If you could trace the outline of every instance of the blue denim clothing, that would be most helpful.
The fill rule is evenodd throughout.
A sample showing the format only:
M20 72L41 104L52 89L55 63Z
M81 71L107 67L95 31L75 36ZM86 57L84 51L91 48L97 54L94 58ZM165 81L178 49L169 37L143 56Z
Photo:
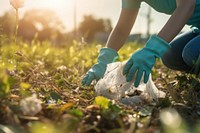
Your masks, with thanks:
M200 54L200 34L197 34L191 31L181 34L177 37L170 43L171 47L171 48L167 53L163 55L162 60L163 64L167 66L168 68L181 71L192 72L192 70Z

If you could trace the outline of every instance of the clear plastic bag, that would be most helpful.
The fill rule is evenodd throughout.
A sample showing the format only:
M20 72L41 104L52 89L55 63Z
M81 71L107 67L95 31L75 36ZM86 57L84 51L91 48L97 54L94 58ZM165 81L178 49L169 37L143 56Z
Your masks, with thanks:
M126 82L126 78L122 73L124 67L126 63L126 61L122 62L117 62L109 64L108 63L107 69L103 78L101 79L96 83L95 88L96 95L100 95L109 98L109 99L120 100L123 102L131 102L132 99L136 100L156 101L159 99L157 98L165 97L165 93L161 91L159 91L152 80L151 75L150 76L148 81L147 84L144 84L142 79L139 86L140 87L135 88L133 84L135 79L134 79L130 82ZM136 95L137 90L138 91L141 93L138 95Z

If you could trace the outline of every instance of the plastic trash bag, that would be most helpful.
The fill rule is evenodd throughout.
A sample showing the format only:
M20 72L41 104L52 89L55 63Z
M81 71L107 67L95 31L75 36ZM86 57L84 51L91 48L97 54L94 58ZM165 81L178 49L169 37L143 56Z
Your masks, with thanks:
M153 101L157 101L159 97L160 98L165 97L165 93L161 91L159 91L152 80L151 75L149 77L147 84L144 84L143 81L143 77L142 79L139 86L136 88L133 86L135 78L130 82L126 82L126 78L122 73L124 67L126 63L126 61L122 62L117 62L109 64L108 63L107 69L103 78L98 81L95 86L95 91L96 95L98 95L106 97L110 99L116 100L120 100L122 102L127 104L131 104L140 103L144 101L144 100L149 102Z

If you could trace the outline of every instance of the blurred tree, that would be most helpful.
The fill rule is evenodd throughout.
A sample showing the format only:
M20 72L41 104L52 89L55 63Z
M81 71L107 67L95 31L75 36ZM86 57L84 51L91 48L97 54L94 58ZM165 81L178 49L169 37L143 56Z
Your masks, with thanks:
M85 40L89 42L93 40L96 33L101 32L110 32L112 30L111 21L108 19L97 19L95 18L91 15L88 15L84 16L83 20L80 24L78 30L85 38Z
M15 18L14 13L13 13L9 11L7 12L5 12L4 15L0 17L0 26L1 24L2 33L9 36L13 34L14 34L15 28Z
M24 38L22 39L28 40L32 40L33 39L35 35L38 31L33 23L29 22L31 21L29 20L22 19L21 21L20 19L18 34L20 36Z
M21 37L26 40L30 40L30 41L37 36L39 40L44 41L42 40L47 40L47 39L54 42L60 43L62 40L59 39L65 39L63 32L64 32L65 28L62 22L58 16L54 12L50 10L33 9L28 11L24 14L24 16L20 19L19 24L18 36L19 35ZM0 18L1 33L9 36L13 35L15 31L15 15L13 12L9 11L7 12L5 12Z
M53 11L49 10L43 10L34 9L27 11L22 19L21 18L19 29L19 35L20 35L27 39L31 39L35 36L36 32L38 35L38 39L42 41L47 39L55 41L56 38L65 28L62 22Z

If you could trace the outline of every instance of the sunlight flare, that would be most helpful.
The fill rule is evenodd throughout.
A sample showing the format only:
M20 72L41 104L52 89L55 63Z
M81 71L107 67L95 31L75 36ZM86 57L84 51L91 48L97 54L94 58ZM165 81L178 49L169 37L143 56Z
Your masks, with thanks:
M62 9L66 7L68 6L66 5L70 5L70 7L73 3L73 1L71 0L66 1L64 0L57 0L59 1L55 0L45 0L41 1L40 5L44 7L45 7L58 10Z

